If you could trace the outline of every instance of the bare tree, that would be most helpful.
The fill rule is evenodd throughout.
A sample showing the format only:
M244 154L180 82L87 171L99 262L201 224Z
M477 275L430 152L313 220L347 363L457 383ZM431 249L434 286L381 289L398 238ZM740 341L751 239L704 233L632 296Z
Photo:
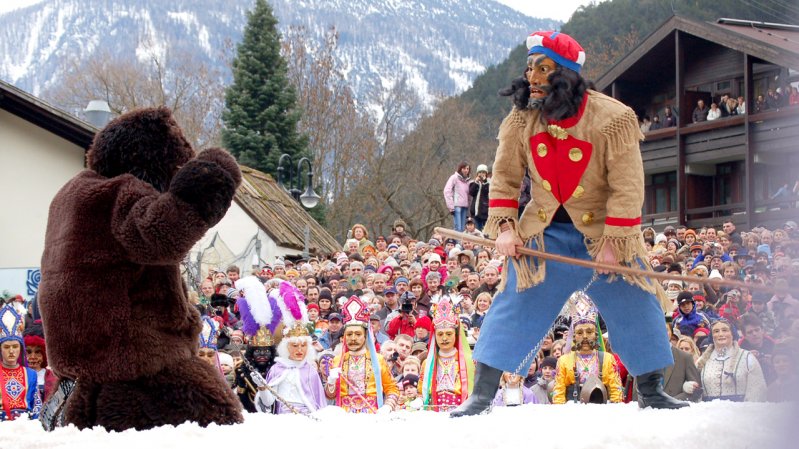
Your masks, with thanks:
M68 110L82 110L90 100L101 99L107 101L112 111L117 114L143 107L168 106L189 140L198 147L218 144L221 124L221 113L224 102L223 74L192 53L173 49L160 53L150 46L144 59L132 60L102 51L98 52L86 62L70 61L62 83L44 95L49 100Z

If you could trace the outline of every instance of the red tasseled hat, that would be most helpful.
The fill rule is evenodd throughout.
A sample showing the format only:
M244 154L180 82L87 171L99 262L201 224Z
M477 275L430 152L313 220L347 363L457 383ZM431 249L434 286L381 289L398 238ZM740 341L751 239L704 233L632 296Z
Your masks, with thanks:
M41 337L37 335L29 335L24 337L24 343L26 348L34 346L40 347L42 351L43 357L42 367L47 367L47 362L46 345L45 340Z

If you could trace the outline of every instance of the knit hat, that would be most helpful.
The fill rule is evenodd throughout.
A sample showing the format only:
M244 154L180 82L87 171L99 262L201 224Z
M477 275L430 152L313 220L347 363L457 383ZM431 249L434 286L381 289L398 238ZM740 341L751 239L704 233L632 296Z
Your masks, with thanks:
M41 348L42 360L41 366L44 367L48 366L47 360L46 349L46 345L45 341L41 336L37 335L25 335L24 338L24 344L26 348L37 346Z
M407 277L401 276L397 278L394 283L395 286L401 283L409 284L410 282Z
M441 263L441 257L436 253L431 253L427 258L428 263L435 262L433 261Z
M316 310L318 313L320 310L319 305L315 303L311 303L307 305L306 308L308 311L312 310Z
M692 253L695 249L696 250L702 251L703 247L701 244L695 243L691 245L689 249Z
M417 388L419 380L418 376L411 374L407 374L409 375L405 375L402 379L402 385L403 389L409 387Z
M585 61L585 52L579 43L569 35L555 31L538 31L529 35L527 39L528 56L537 53L544 54L560 65L579 73L581 68Z
M685 291L679 293L677 297L677 301L678 305L682 305L683 303L690 302L694 302L694 298L693 293Z
M685 236L689 235L689 234L694 236L695 237L696 237L696 233L695 230L691 229L687 229L684 234Z
M229 354L223 352L219 352L218 354L219 360L220 365L225 365L231 367L229 368L234 368L234 362L233 357Z
M422 317L417 319L415 325L414 324L414 329L421 328L425 329L429 332L432 333L433 329L433 326L432 321L429 316L424 316Z
M476 173L484 172L488 173L488 169L486 165L485 164L481 164L477 166Z
M324 299L326 299L332 301L333 298L330 290L326 288L322 288L319 295L319 300Z
M557 364L557 358L552 356L547 356L541 361L540 366L541 368L545 367L549 367L555 369Z

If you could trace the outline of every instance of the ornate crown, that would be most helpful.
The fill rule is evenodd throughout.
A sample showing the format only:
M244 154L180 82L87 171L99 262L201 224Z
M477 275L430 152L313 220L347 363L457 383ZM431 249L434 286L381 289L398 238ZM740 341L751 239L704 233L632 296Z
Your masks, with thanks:
M569 299L570 307L570 314L572 326L579 324L589 323L596 324L597 314L597 310L592 301L584 292L579 291L574 293L573 293Z
M439 300L433 318L433 324L435 329L457 328L459 323L458 315L455 312L452 302L448 296L444 296Z
M22 344L23 340L22 333L24 329L24 323L20 314L10 305L4 305L0 310L0 343L9 340L17 340Z
M208 348L216 350L219 331L219 327L216 322L207 316L204 316L202 320L202 329L200 335L200 348Z
M310 335L308 328L303 322L295 321L293 325L284 327L284 336L291 338L294 337L306 337Z
M352 325L359 325L368 328L369 326L370 318L369 307L358 296L352 295L345 303L342 308L343 318L343 322L345 326Z
M250 343L251 346L261 347L274 346L273 335L266 326L259 326L258 330L251 340Z

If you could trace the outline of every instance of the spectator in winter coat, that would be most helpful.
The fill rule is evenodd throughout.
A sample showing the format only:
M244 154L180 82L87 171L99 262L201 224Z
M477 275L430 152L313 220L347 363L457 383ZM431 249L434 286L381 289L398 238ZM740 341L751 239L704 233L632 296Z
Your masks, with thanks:
M455 231L462 232L465 228L465 222L469 205L469 180L470 168L469 164L465 162L461 162L458 166L457 171L448 179L443 192L446 204L448 209L454 218Z
M488 170L486 165L482 164L477 166L477 177L469 185L469 216L474 219L477 229L482 231L488 216L488 201L490 182L488 175Z
M678 309L678 316L674 319L673 326L673 331L685 336L693 336L695 329L702 327L709 328L710 321L703 313L696 311L696 305L693 298L693 293L687 291L679 292L677 297Z

